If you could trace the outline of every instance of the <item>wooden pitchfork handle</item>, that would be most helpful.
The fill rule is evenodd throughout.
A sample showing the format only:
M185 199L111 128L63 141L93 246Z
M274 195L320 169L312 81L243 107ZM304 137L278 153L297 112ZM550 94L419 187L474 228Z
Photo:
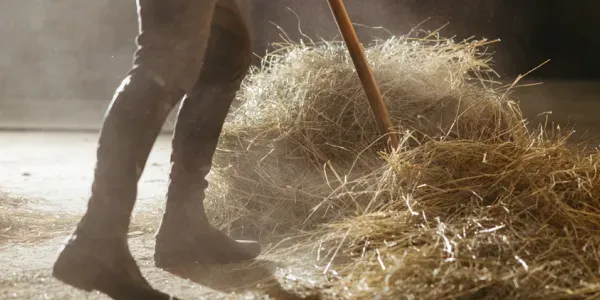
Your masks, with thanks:
M384 134L388 134L393 149L398 149L398 138L393 132L393 126L386 107L384 103L379 89L376 83L371 70L365 57L354 28L348 15L342 0L328 0L329 4L331 10L348 49L359 77L380 131Z

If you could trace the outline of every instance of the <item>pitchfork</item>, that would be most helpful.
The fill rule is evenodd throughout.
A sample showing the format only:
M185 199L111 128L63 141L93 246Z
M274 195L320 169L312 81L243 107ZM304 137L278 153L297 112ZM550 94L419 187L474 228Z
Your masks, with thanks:
M333 14L339 29L347 47L354 64L356 70L359 77L380 131L388 136L393 150L398 148L398 138L393 131L393 126L386 107L384 103L380 92L368 63L363 52L362 48L355 31L342 0L328 0L330 8Z

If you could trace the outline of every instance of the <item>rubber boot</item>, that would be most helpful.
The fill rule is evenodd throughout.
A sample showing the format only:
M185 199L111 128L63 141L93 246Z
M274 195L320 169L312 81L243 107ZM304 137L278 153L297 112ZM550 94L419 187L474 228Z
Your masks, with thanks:
M115 299L172 299L169 295L154 290L144 278L130 253L127 243L127 235L131 214L137 194L137 183L146 163L150 151L161 128L169 112L176 102L177 96L168 92L151 77L141 73L132 74L125 79L115 95L104 119L98 143L97 160L91 194L86 212L76 229L60 252L53 268L53 276L63 282L80 289L87 291L97 290L110 296Z
M256 241L235 240L213 227L208 221L203 204L208 183L206 177L211 169L213 157L217 146L224 122L243 78L248 70L251 59L249 36L230 31L233 23L229 23L229 27L225 28L218 25L213 25L206 55L205 64L200 78L193 90L184 100L178 114L173 141L172 166L166 204L166 209L156 236L155 261L156 266L163 268L182 266L194 263L216 264L233 263L254 259L261 253L260 245ZM220 20L218 10L215 23Z

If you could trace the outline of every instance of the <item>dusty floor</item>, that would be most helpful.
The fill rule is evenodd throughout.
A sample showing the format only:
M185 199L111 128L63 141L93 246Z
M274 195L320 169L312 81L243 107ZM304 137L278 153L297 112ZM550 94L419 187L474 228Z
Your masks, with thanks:
M50 269L61 241L85 209L91 182L95 153L96 133L0 132L0 191L13 197L26 199L19 209L28 210L46 216L30 215L30 220L35 220L36 228L28 228L33 238L3 238L4 232L0 231L0 299L107 299L102 295L80 293L51 278ZM161 207L166 188L169 168L170 135L162 135L156 143L139 186L139 195L135 213L144 216L146 222L143 228L133 223L130 241L132 252L149 281L156 287L186 299L227 297L234 298L251 295L256 283L265 281L278 282L267 291L278 299L295 299L292 295L283 291L299 277L312 270L312 266L303 266L301 257L296 259L286 258L286 265L267 260L254 266L197 267L177 275L154 268L152 257L153 243L152 232L160 220L156 209ZM531 120L543 121L540 112L553 110L550 120L564 125L579 124L578 137L583 140L600 134L600 124L597 117L598 97L600 93L600 82L554 82L539 88L523 90L519 94L524 114ZM97 127L103 108L94 109L87 115L76 114L81 120L70 119L54 105L47 107L51 112L40 126L47 127L74 127L75 122L89 129ZM25 112L23 105L12 107L0 107L1 127L28 127L40 116ZM52 227L44 228L44 218L60 224L59 228Z
M151 234L147 234L130 238L129 242L132 252L145 276L153 286L163 291L177 296L181 299L261 299L263 295L269 295L271 299L300 299L294 294L287 292L291 287L302 270L289 268L268 260L260 260L251 265L205 266L196 266L170 273L154 267L152 258L153 240ZM96 292L90 293L85 293L69 287L51 277L50 270L58 246L63 238L54 238L41 243L4 245L0 250L0 299L111 299Z
M31 199L43 199L43 209L60 211L81 212L85 209L92 178L95 156L97 133L61 133L39 132L1 132L0 137L0 190L15 196L21 196ZM156 143L150 157L146 168L140 182L138 207L142 208L162 200L160 196L165 194L169 168L170 136L162 134Z
M63 216L64 229L52 231L47 236L37 236L33 231L31 238L13 239L0 239L0 299L107 299L98 293L87 294L71 289L50 277L50 269L60 244L74 223L85 209L92 176L96 136L94 133L48 133L0 132L0 190L12 197L22 197L26 199L20 209L57 217ZM288 267L279 265L272 261L261 261L252 266L196 267L176 275L158 269L153 266L152 254L154 245L152 233L159 220L156 209L161 207L166 188L169 163L170 137L166 135L159 138L150 157L147 169L140 181L139 198L135 211L138 216L143 215L151 221L138 229L134 218L131 231L130 244L132 252L149 281L156 287L186 299L197 299L203 295L212 300L218 295L236 298L253 293L251 287L274 278L285 278L290 271ZM277 286L268 289L270 294L278 299L294 299Z

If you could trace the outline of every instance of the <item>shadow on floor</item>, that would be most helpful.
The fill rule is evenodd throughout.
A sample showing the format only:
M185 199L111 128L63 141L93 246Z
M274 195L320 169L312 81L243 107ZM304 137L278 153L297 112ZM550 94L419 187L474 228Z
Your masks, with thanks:
M275 274L278 268L285 268L275 262L266 260L258 260L256 261L240 264L220 265L202 265L200 264L186 267L166 269L164 270L174 275L220 292L230 293L235 292L248 292L250 291L264 293L276 299L284 299L297 300L302 299L317 300L322 298L312 293L306 293L300 290L291 291L283 287Z

